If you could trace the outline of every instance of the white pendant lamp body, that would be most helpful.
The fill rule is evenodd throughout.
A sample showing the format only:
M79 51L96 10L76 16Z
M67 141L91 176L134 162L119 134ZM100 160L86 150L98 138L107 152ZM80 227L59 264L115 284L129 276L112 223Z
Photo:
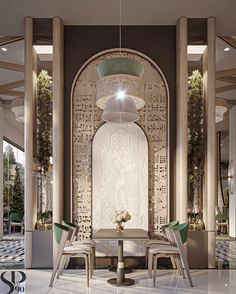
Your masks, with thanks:
M218 123L222 121L223 121L225 111L226 113L227 111L227 101L225 99L217 97L216 100L216 105L215 118L215 122Z
M98 74L100 78L97 83L97 92L96 103L98 107L105 110L102 116L102 120L109 122L135 122L140 118L137 109L142 108L145 104L144 100L140 97L144 97L144 83L141 77L143 75L144 69L143 65L137 61L129 58L120 57L106 60L99 64L97 68Z
M11 109L13 113L14 111L15 117L15 118L18 122L23 123L24 123L24 98L17 98L13 100L11 104Z
M109 122L118 122L122 123L133 122L139 120L139 114L138 114L136 106L132 98L128 96L123 96L125 97L121 98L115 96L110 98L109 99L105 107L102 117L103 120Z

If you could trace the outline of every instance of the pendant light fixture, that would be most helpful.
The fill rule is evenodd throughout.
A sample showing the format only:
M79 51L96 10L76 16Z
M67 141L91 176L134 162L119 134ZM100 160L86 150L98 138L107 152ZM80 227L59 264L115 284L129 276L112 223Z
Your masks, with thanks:
M215 122L218 123L222 121L223 121L224 116L225 115L223 114L227 112L227 102L224 98L216 97L216 103L215 118Z
M11 109L15 116L15 118L18 122L23 123L24 123L24 99L22 96L21 98L17 98L12 101L11 105Z
M104 109L102 120L110 122L135 122L140 118L137 109L142 108L145 104L144 100L140 97L144 97L144 83L142 77L144 70L144 66L139 61L129 58L121 56L121 0L120 1L120 10L119 17L120 21L119 28L119 37L120 57L113 58L102 61L97 67L99 79L97 83L97 92L96 103L99 108Z

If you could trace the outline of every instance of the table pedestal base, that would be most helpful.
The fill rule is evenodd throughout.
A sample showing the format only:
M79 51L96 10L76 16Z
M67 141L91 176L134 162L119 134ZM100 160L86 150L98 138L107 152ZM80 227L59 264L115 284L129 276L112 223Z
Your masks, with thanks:
M112 278L107 281L107 282L113 285L120 286L129 286L134 284L134 280L129 278L125 278L124 281L120 282L122 283L117 283L117 278Z

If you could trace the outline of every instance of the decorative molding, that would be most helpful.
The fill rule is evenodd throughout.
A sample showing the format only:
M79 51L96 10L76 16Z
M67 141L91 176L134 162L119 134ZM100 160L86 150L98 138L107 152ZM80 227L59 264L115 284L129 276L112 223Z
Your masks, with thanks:
M71 98L71 124L72 152L71 156L72 170L72 220L78 223L80 227L79 234L81 239L87 238L91 237L92 190L91 179L92 174L91 157L91 144L95 133L102 124L101 117L102 112L96 105L96 101L97 89L96 85L98 78L96 67L102 60L116 57L120 57L120 49L114 49L100 53L92 58L81 68L76 76L72 87ZM168 143L169 139L168 126L168 112L169 94L167 84L163 75L157 65L146 56L138 52L127 49L122 49L121 56L128 57L137 60L143 64L145 69L143 77L145 84L145 106L139 111L140 117L138 124L146 134L149 144L149 230L150 236L154 238L156 234L160 232L161 225L165 224L169 219L169 205L168 170L169 160Z

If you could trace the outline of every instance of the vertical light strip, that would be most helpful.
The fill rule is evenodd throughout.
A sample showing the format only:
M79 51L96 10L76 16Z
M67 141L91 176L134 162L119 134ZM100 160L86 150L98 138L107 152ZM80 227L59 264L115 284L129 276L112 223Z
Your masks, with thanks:
M64 204L63 206L64 186L64 30L62 20L58 17L54 17L53 20L53 222L61 222L63 218L63 212ZM54 239L53 252L54 260L57 253L57 244Z
M177 42L176 46L177 54L176 58L177 60L176 84L177 88L176 107L176 186L176 196L175 200L176 214L176 219L182 222L187 222L187 174L188 170L187 157L188 152L187 151L187 28L187 17L181 17L177 24Z
M207 153L206 161L207 159L206 169L207 175L206 173L207 207L206 228L208 232L208 268L215 268L215 248L216 244L215 239L215 213L217 186L217 160L216 135L215 112L215 48L215 40L216 36L215 31L215 17L209 17L207 24L208 41L207 56L207 74L206 97L206 108L207 130L207 148L206 155Z

